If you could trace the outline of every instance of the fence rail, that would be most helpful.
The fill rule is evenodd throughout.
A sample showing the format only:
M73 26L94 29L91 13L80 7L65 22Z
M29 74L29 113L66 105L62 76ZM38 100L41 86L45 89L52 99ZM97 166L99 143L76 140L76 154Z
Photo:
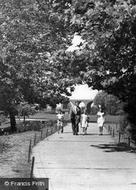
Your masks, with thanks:
M28 145L28 163L32 164L31 165L30 177L32 178L33 176L34 167L35 157L33 157L31 158L32 149L37 143L45 138L46 138L51 135L59 131L60 130L58 126L55 124L53 125L49 124L51 125L41 127L41 132L38 136L35 132L35 134L32 140L31 138ZM64 123L64 127L66 124L67 123Z
M130 133L126 130L122 128L122 124L118 122L114 123L107 122L104 126L110 135L115 139L116 143L123 143L129 147L131 147L135 149L136 149L136 145L134 140L131 139Z

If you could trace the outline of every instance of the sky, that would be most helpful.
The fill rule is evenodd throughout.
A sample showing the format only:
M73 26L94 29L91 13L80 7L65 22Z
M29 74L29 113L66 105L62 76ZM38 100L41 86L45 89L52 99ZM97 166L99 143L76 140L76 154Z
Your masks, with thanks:
M87 84L83 84L85 85L78 85L75 87L75 91L73 92L71 98L70 96L71 101L73 99L84 100L82 99L87 100L89 100L87 99L92 100L93 100L98 92L97 90L93 90L90 88L89 88Z
M75 34L72 41L72 45L68 47L67 51L71 51L72 53L72 51L80 49L78 45L82 42L82 43L86 43L85 42L81 37L81 36L75 33Z
M81 100L86 99L93 100L96 95L98 92L97 90L93 90L90 88L88 88L88 85L84 84L86 85L78 85L75 87L75 91L73 92L71 97L69 98L72 99L76 99ZM73 36L72 44L67 50L67 51L71 51L72 53L72 51L80 49L78 45L82 42L82 43L86 43L85 42L81 37L81 36L75 33L74 38Z

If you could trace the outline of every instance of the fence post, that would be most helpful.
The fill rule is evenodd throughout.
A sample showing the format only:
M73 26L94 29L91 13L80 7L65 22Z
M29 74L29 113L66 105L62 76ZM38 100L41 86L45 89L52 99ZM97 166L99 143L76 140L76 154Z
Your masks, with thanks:
M2 152L3 154L4 148L4 143L2 143L1 153Z
M108 131L110 134L110 125L108 125Z
M112 137L116 136L115 135L114 128L112 132Z
M41 140L43 135L43 130L41 128Z
M30 180L32 183L33 173L34 167L35 157L33 155L32 160L31 171L30 176Z
M3 151L4 144L2 142L0 149L1 154Z
M31 149L31 140L30 140L28 153L28 162L30 162Z
M46 138L46 129L44 127L43 132L43 138Z
M112 127L110 127L110 135L112 135Z
M128 138L128 146L130 146L130 145L131 140L129 136Z
M121 137L121 133L119 131L119 138L118 143L120 143Z
M51 124L49 130L50 128L49 133L50 136L51 134L51 129L52 131L51 126Z
M36 134L35 132L34 141L34 147L36 144Z
M118 130L118 124L116 122L116 133Z

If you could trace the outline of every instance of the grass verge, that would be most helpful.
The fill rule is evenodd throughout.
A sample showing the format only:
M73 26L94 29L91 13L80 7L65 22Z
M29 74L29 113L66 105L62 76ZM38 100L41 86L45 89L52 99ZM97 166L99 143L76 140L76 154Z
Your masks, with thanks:
M31 163L28 163L28 152L30 139L34 140L34 135L37 134L37 136L40 136L40 132L34 131L28 131L22 133L14 134L6 136L1 136L0 141L1 146L0 151L0 177L21 177L19 178L25 177L29 177L30 175L30 173Z
M28 163L28 154L30 141L31 139L31 143L32 147L38 143L36 142L38 142L45 138L47 134L47 129L48 131L48 135L51 135L51 133L56 132L52 130L55 128L56 123L55 121L52 123L48 122L48 126L47 123L46 123L42 130L42 134L40 130L38 131L27 131L19 133L1 136L0 139L0 177L13 177L17 178L30 177L31 163L32 162ZM36 124L37 126L37 121Z

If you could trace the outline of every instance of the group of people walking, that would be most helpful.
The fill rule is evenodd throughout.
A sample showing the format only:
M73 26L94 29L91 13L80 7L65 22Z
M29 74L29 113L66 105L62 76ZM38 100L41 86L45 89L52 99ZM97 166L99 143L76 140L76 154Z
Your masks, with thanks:
M87 134L87 131L89 119L86 108L85 104L82 102L76 101L75 104L71 102L70 103L70 118L72 126L72 129L73 135L78 135L79 133L79 128L83 135ZM104 112L102 109L102 108L99 104L99 111L97 113L97 124L99 128L99 135L103 135L103 126L105 121ZM64 114L61 109L60 111L59 109L57 116L57 125L59 129L58 132L64 133L63 132L63 126Z
M79 127L81 127L82 133L83 135L87 134L87 130L88 126L89 118L87 114L86 107L84 106L80 106L81 103L77 101L76 103L75 101L75 106L72 102L71 105L71 110L70 115L72 127L73 135L78 135L79 131ZM105 120L104 113L104 112L102 108L100 104L99 107L99 111L97 113L97 123L99 130L99 135L103 135L103 128Z
M86 113L86 108L83 106L84 107L80 106L80 102L76 101L74 106L73 102L72 104L71 102L71 108L72 108L70 112L70 115L72 127L73 135L78 135L79 131L79 126L81 127L82 131L83 134L87 134L88 120L87 111Z

